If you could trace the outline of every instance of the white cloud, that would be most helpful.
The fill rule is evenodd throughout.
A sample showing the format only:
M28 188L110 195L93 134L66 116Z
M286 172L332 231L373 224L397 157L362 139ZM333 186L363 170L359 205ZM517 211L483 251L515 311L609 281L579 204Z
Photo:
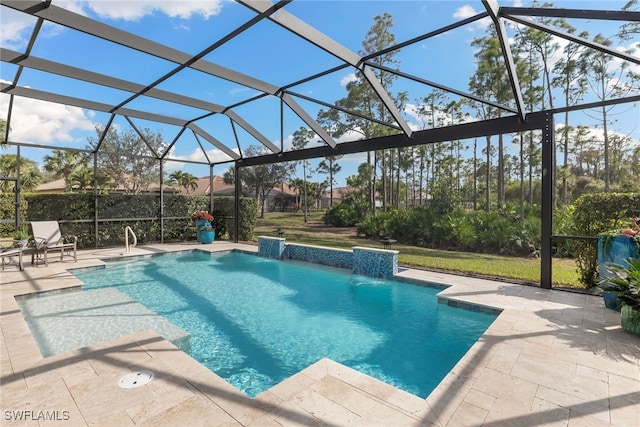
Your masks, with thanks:
M84 146L87 138L72 135L76 132L89 132L94 130L94 124L91 119L92 115L80 108L51 103L27 98L15 97L13 105L10 126L9 140L24 143L35 143L48 144L57 142L74 143ZM7 116L9 96L0 98L0 112L3 118Z
M20 50L25 47L32 30L36 21L36 19L30 16L5 7L3 7L2 10L0 30L0 38L2 41L3 47L10 49Z
M354 73L350 73L342 78L340 82L340 85L344 87L349 83L357 80L356 74Z
M469 18L478 14L478 12L472 6L467 4L458 8L453 14L453 18L461 20ZM479 30L484 30L491 24L492 20L488 17L475 22L472 26L468 27L470 31Z
M463 6L458 8L454 13L453 17L457 19L465 19L476 15L479 12L476 12L474 8L470 5L465 5Z
M149 1L145 0L123 1L104 1L92 1L86 2L86 6L100 17L109 19L138 20L144 16L159 12L164 14L172 18L189 19L193 16L200 16L205 19L215 15L219 14L222 8L222 0L190 1Z
M196 148L194 151L189 154L185 155L170 155L173 153L173 149L170 153L169 157L173 159L184 160L189 161L202 162L206 163L207 159L203 152L200 148ZM231 160L229 156L221 150L217 149L211 149L206 151L207 156L212 163L221 162L225 162ZM232 151L239 154L238 150L234 148Z

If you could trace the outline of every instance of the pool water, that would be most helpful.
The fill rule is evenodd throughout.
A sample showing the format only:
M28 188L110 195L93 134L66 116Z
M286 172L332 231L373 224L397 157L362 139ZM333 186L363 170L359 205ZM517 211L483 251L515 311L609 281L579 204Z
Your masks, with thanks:
M162 316L192 335L189 355L252 398L324 357L334 360L420 397L426 397L481 335L496 317L492 314L467 310L437 303L436 295L440 289L354 275L349 271L306 263L279 261L237 252L214 254L195 252L148 257L134 262L109 263L105 269L77 272L86 290L113 287Z

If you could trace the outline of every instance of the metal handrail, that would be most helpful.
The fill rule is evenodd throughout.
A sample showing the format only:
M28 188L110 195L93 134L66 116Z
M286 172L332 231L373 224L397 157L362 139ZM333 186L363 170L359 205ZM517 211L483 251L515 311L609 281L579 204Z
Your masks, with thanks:
M125 241L126 253L131 253L131 247L135 247L137 244L137 237L130 226L126 226L125 229ZM133 244L129 246L129 234L130 232L133 237Z

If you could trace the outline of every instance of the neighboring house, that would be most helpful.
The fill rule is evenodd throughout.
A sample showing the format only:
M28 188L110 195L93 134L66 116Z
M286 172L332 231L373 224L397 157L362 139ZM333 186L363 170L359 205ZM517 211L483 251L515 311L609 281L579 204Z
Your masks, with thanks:
M234 195L235 191L235 184L229 184L225 183L223 177L218 176L214 174L213 181L213 195ZM209 195L211 192L210 181L209 176L198 178L197 183L198 187L194 190L189 193L191 195Z
M298 212L300 205L300 197L297 191L284 182L274 187L265 198L265 212Z
M296 212L300 210L303 197L297 190L285 183L282 183L273 188L265 198L265 212ZM223 177L217 175L213 177L213 196L233 196L235 193L235 185L225 183ZM37 193L65 193L65 187L64 178L41 184L34 191ZM198 177L196 189L189 191L189 195L198 196L207 196L211 193L210 178L208 176L199 178ZM333 198L334 204L342 201L343 195L352 190L349 187L333 188ZM310 206L310 208L316 208L325 209L329 208L330 202L329 191L319 201L318 206ZM165 185L164 188L165 193L186 194L186 190L180 187ZM159 193L159 185L152 185L147 192L155 193ZM110 189L110 193L120 193L125 190L116 187L115 189ZM252 198L255 194L249 194L245 190L244 195ZM71 191L78 192L77 186ZM88 193L93 189L87 189ZM259 204L261 207L261 200Z
M349 194L347 193L354 190L349 187L334 187L333 190L333 201L334 205L341 202L345 194ZM319 209L329 209L331 206L331 192L327 191L319 200Z
M60 179L41 184L33 191L36 193L65 193L65 182L63 178ZM160 188L159 184L155 184L150 186L147 192L158 193L160 192ZM109 193L125 193L123 186L117 186L119 187L109 189ZM164 189L164 193L171 193L176 190L172 187L165 184ZM75 192L80 192L80 191L77 185L72 187L72 191ZM88 188L85 192L93 192L93 188Z

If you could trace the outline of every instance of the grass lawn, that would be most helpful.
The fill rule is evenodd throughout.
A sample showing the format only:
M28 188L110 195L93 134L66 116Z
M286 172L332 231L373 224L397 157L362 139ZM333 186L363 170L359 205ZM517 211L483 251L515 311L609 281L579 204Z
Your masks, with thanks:
M448 251L396 244L392 248L399 251L399 265L491 277L537 284L540 278L540 262L539 258L519 257L510 257L490 254ZM322 220L322 213L311 212L305 225L302 213L265 213L265 218L258 218L255 235L275 236L275 230L280 227L285 233L281 236L291 242L341 248L349 248L356 246L383 247L378 241L357 237L355 228L341 228L325 226ZM584 289L579 279L574 260L554 258L552 262L553 286Z

